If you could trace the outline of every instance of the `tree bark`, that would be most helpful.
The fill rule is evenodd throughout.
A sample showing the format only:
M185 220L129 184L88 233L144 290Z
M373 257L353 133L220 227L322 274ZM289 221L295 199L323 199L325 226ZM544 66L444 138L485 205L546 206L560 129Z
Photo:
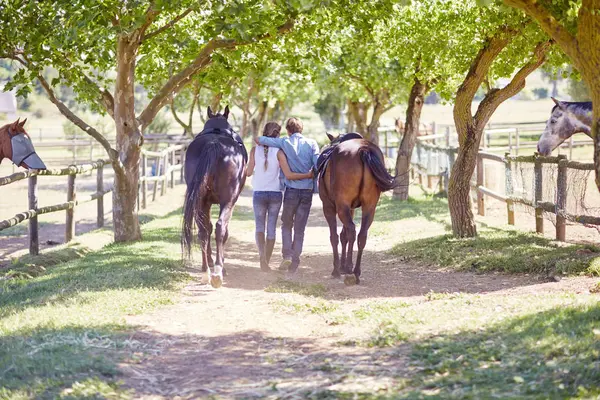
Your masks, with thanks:
M139 39L135 33L130 35L122 35L118 38L117 51L117 74L115 82L115 111L114 115L117 135L117 148L121 169L113 162L115 173L115 189L113 193L113 213L114 237L116 242L122 242L133 241L141 239L141 233L136 206L139 176L139 166L142 138L135 114L134 101L134 91L135 65Z
M350 101L349 103L350 109L355 126L355 131L363 136L368 138L368 129L366 121L366 110L368 107L368 105L362 102L356 101Z
M352 108L353 106L351 101L347 99L346 104L346 109L347 107L346 114L347 123L346 130L348 132L355 132L355 125L354 116Z
M453 234L457 237L473 237L477 233L473 214L471 209L470 188L470 182L476 163L476 158L482 133L490 118L500 104L516 94L525 87L525 81L526 77L545 62L545 56L550 46L550 42L539 43L535 49L532 59L516 73L508 85L501 89L491 89L480 103L474 117L471 111L471 104L476 92L487 76L490 67L494 60L515 36L517 32L507 29L488 40L478 53L457 93L453 112L455 124L459 140L459 149L457 159L452 169L448 189L448 203L452 222Z
M420 82L416 76L409 95L404 134L399 147L396 163L396 181L398 185L393 192L393 198L405 201L408 199L410 182L409 175L412 153L418 136L421 114L424 103L424 99L428 89L428 85Z

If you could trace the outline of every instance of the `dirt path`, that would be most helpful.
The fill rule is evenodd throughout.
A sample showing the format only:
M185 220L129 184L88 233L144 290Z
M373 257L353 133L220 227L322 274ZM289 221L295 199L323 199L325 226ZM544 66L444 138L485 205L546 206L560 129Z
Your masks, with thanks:
M300 271L286 284L315 292L316 299L309 300L297 293L285 293L285 274L281 272L264 273L260 271L255 250L250 192L245 192L236 207L245 217L232 222L226 254L227 274L223 288L216 290L203 283L205 277L196 270L192 271L197 279L185 288L180 302L151 314L128 318L127 322L140 327L131 338L151 343L157 350L156 355L144 357L121 365L126 385L134 389L138 398L304 398L307 392L352 391L356 389L373 393L399 387L411 372L407 358L407 346L385 349L335 345L342 341L359 340L367 334L364 327L343 327L326 313L290 313L285 311L287 303L300 304L308 302L317 307L329 304L351 309L367 300L382 299L420 303L429 292L459 292L495 296L552 291L577 291L592 284L583 278L564 279L560 282L541 282L537 277L449 272L430 267L408 263L386 252L399 239L396 232L369 239L363 262L363 279L360 286L347 287L339 280L330 279L331 255L328 229L322 217L318 196L313 199L313 208L306 233L305 249ZM272 263L275 267L280 259L278 246Z

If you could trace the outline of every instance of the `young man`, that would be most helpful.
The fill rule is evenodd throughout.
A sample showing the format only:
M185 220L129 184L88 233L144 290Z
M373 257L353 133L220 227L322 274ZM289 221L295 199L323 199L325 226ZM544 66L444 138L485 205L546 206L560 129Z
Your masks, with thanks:
M292 273L296 272L299 265L303 244L305 230L312 202L313 192L313 179L290 180L284 179L285 189L283 202L282 223L282 250L283 260L279 269L287 269ZM286 126L288 137L282 138L270 138L262 136L255 140L259 144L282 149L286 156L291 171L297 173L308 173L311 169L316 170L316 164L319 153L318 144L314 140L306 138L302 135L303 125L299 119L293 117L288 119Z

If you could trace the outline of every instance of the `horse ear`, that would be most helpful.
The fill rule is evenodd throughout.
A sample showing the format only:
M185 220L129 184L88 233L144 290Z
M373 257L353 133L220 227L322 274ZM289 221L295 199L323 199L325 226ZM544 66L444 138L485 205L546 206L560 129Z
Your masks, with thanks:
M228 104L225 108L223 116L226 118L224 119L227 119L229 114L229 109Z
M565 103L562 101L558 100L553 97L551 97L551 98L558 107L562 110L566 109L567 108Z
M331 142L335 139L330 133L326 132L326 134L330 141Z
M210 106L207 107L207 112L208 118L213 118L214 116L214 114Z
M25 124L27 120L27 118L26 118L19 124L21 128L22 127L25 125Z

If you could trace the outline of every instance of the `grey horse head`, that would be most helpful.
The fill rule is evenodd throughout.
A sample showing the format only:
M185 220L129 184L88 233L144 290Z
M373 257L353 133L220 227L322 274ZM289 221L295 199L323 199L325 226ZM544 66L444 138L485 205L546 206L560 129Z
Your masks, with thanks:
M546 124L545 129L540 138L537 145L538 153L545 156L550 155L553 150L576 133L584 133L591 137L592 109L592 102L570 102L562 101L552 98L555 104L552 110L551 115Z

